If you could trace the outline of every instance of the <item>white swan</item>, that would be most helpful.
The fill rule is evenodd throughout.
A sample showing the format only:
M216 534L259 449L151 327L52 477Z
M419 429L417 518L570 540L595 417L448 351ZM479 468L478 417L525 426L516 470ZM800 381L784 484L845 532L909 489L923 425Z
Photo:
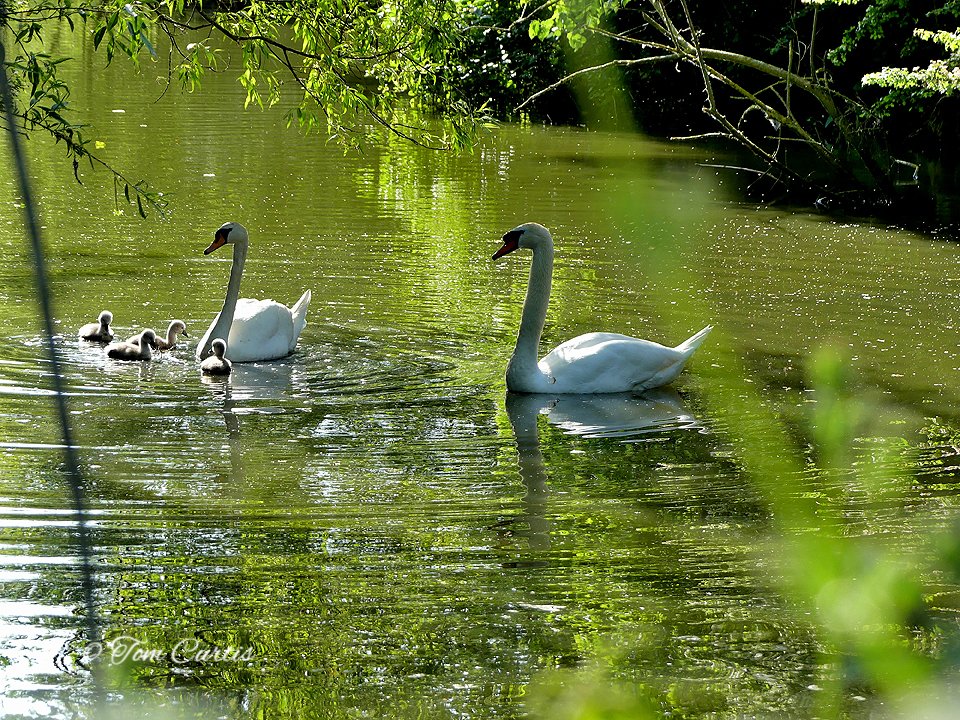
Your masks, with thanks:
M84 340L98 342L109 342L114 338L114 333L110 327L113 317L111 312L105 310L100 313L97 322L83 325L78 332L78 337Z
M707 326L675 348L666 347L657 343L614 333L588 333L564 342L538 361L538 348L545 321L551 288L554 248L552 237L546 228L536 223L525 223L503 235L503 246L492 256L495 260L519 248L532 249L533 257L528 286L515 350L507 366L506 381L508 391L527 393L592 393L637 392L667 384L678 376L685 363L713 327Z
M141 341L138 345L128 342L119 342L108 345L105 350L106 354L113 359L134 361L137 360L152 360L152 352L151 348L155 345L156 339L156 335L153 330L148 329L139 334Z
M197 359L202 360L211 354L213 339L226 338L229 356L233 362L250 362L282 358L293 352L306 322L306 315L312 293L307 289L292 309L272 300L239 299L240 285L249 242L246 229L238 223L228 221L216 231L215 239L203 253L207 255L226 244L234 244L232 268L223 307L199 343L196 352Z
M184 337L189 337L184 322L180 320L173 320L168 327L166 338L156 338L154 345L154 349L161 351L169 350L176 347L178 337L181 333ZM142 332L127 339L127 343L139 345Z
M200 365L201 371L206 374L215 375L226 375L230 374L232 369L231 362L224 357L226 350L226 342L220 338L215 338L211 345L213 354L202 361Z

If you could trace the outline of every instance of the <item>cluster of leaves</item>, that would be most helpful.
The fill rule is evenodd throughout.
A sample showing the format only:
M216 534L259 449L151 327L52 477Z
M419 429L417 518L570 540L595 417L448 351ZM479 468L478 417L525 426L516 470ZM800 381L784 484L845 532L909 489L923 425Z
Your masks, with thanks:
M392 2L370 5L331 0L301 0L280 4L255 0L232 12L198 12L189 22L176 23L171 15L158 18L175 43L173 29L210 33L227 39L241 49L239 80L246 92L246 105L276 105L289 85L297 102L288 119L306 130L320 132L354 146L367 136L366 122L372 120L396 135L422 145L437 148L459 148L468 144L480 116L453 102L440 110L446 121L439 132L424 117L414 121L411 111L438 110L431 102L435 79L443 72L446 53L457 44L451 5L445 0L429 2ZM212 56L207 44L197 43L185 47L177 73L195 88Z
M442 87L437 90L445 104L458 97L463 97L474 106L484 108L496 117L507 118L515 116L520 105L544 84L558 80L563 73L564 57L559 35L538 34L539 21L528 14L528 5L518 0L471 0L458 5L456 22L461 28L461 41L454 51L447 65ZM535 108L537 116L562 121L571 121L569 105L561 101Z
M98 156L96 143L86 136L86 128L69 118L70 88L60 77L59 68L68 58L55 57L44 51L43 32L45 25L52 22L66 22L72 30L78 20L84 28L96 13L84 8L74 8L67 4L59 6L37 6L8 12L2 21L11 31L15 53L8 57L5 49L3 62L15 95L13 114L21 126L17 129L28 137L33 131L45 134L64 147L68 158L72 163L75 177L80 181L79 169L81 161L107 169L113 177L117 211L120 211L119 197L122 192L128 204L135 205L140 215L146 217L146 207L151 207L162 215L166 206L163 195L149 189L145 182L131 180ZM128 8L126 23L121 23L119 12L109 13L96 22L95 38L99 42L107 31L142 32L134 11Z
M960 23L960 4L953 0L864 0L851 11L835 7L830 14L854 12L847 20L842 36L827 56L834 83L849 93L857 93L874 124L865 123L878 144L882 144L889 156L895 152L920 162L955 163L957 159L951 139L955 125L960 119L960 107L955 98L960 82L960 53L956 52ZM923 189L927 195L954 191L949 187L932 187L937 179L953 173L931 173L931 187Z
M586 42L589 31L600 27L604 19L616 13L625 5L625 0L600 0L596 2L568 2L564 0L546 4L547 11L541 19L532 19L529 24L530 37L544 40L550 38L559 39L562 35L574 50L580 49Z
M911 69L896 67L885 67L879 71L865 75L863 79L864 84L899 90L909 89L917 91L920 96L927 97L935 95L952 95L960 89L960 29L956 32L940 31L935 32L926 30L916 29L914 34L919 38L941 44L947 51L949 57L942 59L934 59L925 67L915 67Z
M908 88L918 91L911 94L893 93L883 98L882 105L904 105L940 94L952 94L957 80L950 78L959 61L955 29L960 21L960 3L952 1L934 4L912 0L871 0L864 3L854 22L844 29L836 46L827 53L827 60L839 71L852 69L864 84L901 91ZM947 58L932 58L930 41L947 49ZM850 4L845 0L819 0L821 5Z
M843 27L840 41L827 54L828 59L836 66L842 66L863 44L876 43L903 34L909 34L916 11L912 10L913 0L875 0L851 2L847 0L819 0L815 5L825 8L838 5L861 5L863 10L854 15L854 22ZM805 4L813 4L809 0L805 0Z

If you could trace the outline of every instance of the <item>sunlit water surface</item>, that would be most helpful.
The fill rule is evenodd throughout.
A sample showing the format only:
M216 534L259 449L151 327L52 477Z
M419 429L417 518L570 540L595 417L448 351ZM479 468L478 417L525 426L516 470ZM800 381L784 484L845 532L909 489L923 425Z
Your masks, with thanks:
M717 361L708 341L677 385L645 397L507 397L502 377L519 321L529 256L489 261L502 232L533 219L553 229L559 248L545 345L597 328L676 343L709 322L733 345L767 410L784 419L804 448L808 354L826 344L842 348L878 415L869 432L916 440L930 418L957 422L958 319L953 300L960 256L954 244L892 228L737 204L697 149L564 129L503 127L462 158L423 150L389 138L357 155L283 128L281 112L243 112L240 91L229 78L211 77L200 95L162 94L151 66L138 76L89 58L72 62L73 77L102 77L74 99L113 163L170 195L171 219L114 213L112 186L103 173L86 172L78 186L57 147L29 144L53 284L61 354L92 516L97 602L117 699L164 701L173 713L246 717L515 717L524 714L528 685L544 671L588 664L610 646L620 648L622 677L691 693L690 713L806 715L819 671L815 634L787 608L767 570L756 571L771 527L767 510L736 463L726 425L711 410L698 371ZM9 175L0 220L0 715L46 717L88 707L92 689L82 634L79 563L32 277ZM226 382L201 377L191 351L223 300L230 255L201 255L217 226L231 218L247 225L252 241L242 294L292 303L305 288L314 292L308 324L295 354L282 361L239 366ZM122 335L183 318L191 334L183 346L149 363L119 363L74 334L108 307ZM933 474L907 494L898 529L944 526L954 515L955 489L949 478ZM203 659L190 654L192 646L245 649L246 658ZM866 519L858 531L882 532Z

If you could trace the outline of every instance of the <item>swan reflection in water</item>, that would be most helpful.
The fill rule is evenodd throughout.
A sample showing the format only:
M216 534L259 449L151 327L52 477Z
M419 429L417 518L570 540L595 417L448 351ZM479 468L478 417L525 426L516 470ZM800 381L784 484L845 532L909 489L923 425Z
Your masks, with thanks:
M701 431L705 429L685 407L679 394L670 388L659 388L640 395L624 394L563 395L506 393L506 409L517 446L519 472L526 488L520 515L496 524L494 528L505 535L526 537L530 550L548 549L550 545L550 523L547 517L547 504L550 493L548 483L549 474L541 450L538 423L539 415L545 415L548 422L568 433L590 438L617 438L624 442L636 442L654 435L680 429Z
M291 406L291 399L301 398L307 392L306 375L300 362L292 358L287 360L262 363L235 363L231 375L212 375L197 373L202 384L210 389L213 396L222 400L221 412L226 430L226 444L229 451L230 463L229 473L218 474L218 480L225 485L242 488L245 484L246 472L244 456L250 437L243 437L243 417L251 415L276 414L287 412Z
M686 408L680 395L670 388L658 388L639 395L624 393L600 395L536 395L540 403L540 413L546 415L549 422L570 434L593 438L610 437L619 438L626 442L634 442L647 439L649 435L680 429L704 431L704 427Z
M305 372L302 363L293 358L276 361L259 363L234 363L230 375L200 375L201 382L211 386L222 386L226 388L224 410L241 414L256 412L268 413L280 411L265 406L245 407L237 403L273 400L282 401L282 405L287 406L292 399L303 397L308 391Z

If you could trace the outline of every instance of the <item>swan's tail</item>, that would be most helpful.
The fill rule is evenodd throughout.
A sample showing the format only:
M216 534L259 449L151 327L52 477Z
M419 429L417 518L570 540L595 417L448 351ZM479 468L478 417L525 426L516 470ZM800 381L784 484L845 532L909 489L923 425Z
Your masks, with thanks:
M706 326L672 350L680 354L674 357L674 361L653 376L642 383L634 386L633 391L640 392L670 383L679 376L684 366L692 354L700 345L714 327Z
M295 346L298 338L307 323L306 320L307 311L311 300L311 290L306 290L297 302L291 309L294 328L293 345Z
M673 348L686 356L690 355L697 349L713 328L713 326L709 325L699 331L679 345Z

